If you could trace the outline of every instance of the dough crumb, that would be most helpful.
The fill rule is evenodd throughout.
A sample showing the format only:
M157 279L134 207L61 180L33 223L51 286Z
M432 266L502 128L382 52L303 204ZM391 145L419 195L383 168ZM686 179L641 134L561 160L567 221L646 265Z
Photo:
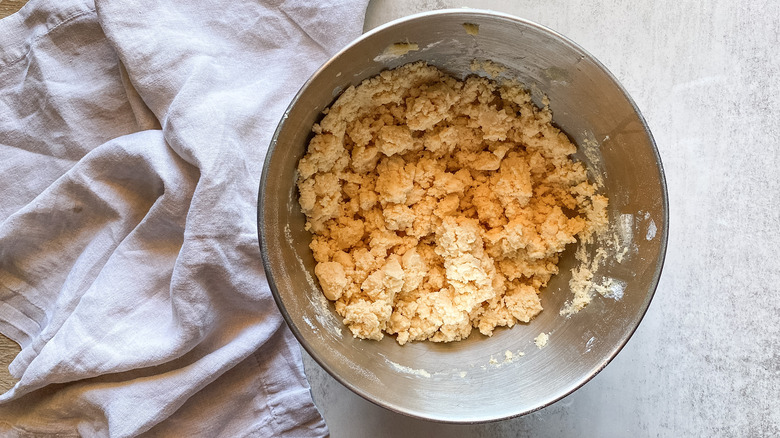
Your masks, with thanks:
M545 333L542 332L536 337L534 341L537 347L540 349L544 348L547 344L549 339L549 335Z
M530 322L542 309L540 293L558 269L559 256L569 244L588 241L593 232L605 226L607 201L588 180L584 165L570 158L577 148L553 123L549 106L535 107L528 91L516 82L500 83L474 75L460 81L421 61L386 71L344 91L313 128L314 136L298 166L299 201L312 237L310 247L316 262L315 273L325 295L355 337L379 340L389 333L402 345L411 341L451 342L467 338L474 329L490 337L496 328ZM576 278L589 279L593 275L585 268ZM574 308L589 291L574 296Z
M477 73L481 71L485 72L488 76L492 78L496 78L507 70L507 67L503 65L489 60L485 60L481 61L475 59L471 62L470 66L471 72Z

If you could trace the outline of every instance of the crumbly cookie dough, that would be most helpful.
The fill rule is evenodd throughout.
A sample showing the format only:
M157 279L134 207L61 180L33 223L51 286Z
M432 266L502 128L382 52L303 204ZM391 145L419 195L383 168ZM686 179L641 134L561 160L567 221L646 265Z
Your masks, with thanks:
M558 271L558 257L567 245L586 237L605 224L607 199L596 193L596 187L587 181L585 166L569 158L577 149L565 135L553 126L550 109L535 107L528 92L518 83L499 84L476 75L460 81L420 61L390 70L346 90L312 129L315 134L298 166L299 201L313 237L310 246L317 263L315 272L324 293L355 337L379 340L386 334L395 335L398 343L427 340L443 343L467 338L474 327L488 337L498 327L528 322L542 310L539 292Z
M541 349L545 347L547 344L549 340L549 335L546 333L542 332L534 339L535 345L536 343L537 348Z

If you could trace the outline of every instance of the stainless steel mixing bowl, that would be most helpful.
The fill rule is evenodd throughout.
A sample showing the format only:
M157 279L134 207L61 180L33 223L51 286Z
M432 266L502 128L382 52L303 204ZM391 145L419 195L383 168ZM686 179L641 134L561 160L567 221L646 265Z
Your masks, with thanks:
M392 410L420 418L459 423L490 421L528 413L550 404L574 391L603 369L627 342L648 308L660 276L667 240L667 195L661 163L650 132L637 107L607 69L576 44L547 28L515 17L492 12L463 9L425 13L398 20L372 30L330 59L306 82L289 107L274 136L268 152L260 186L258 213L258 233L267 277L282 314L304 348L333 377L364 398ZM555 122L582 148L576 157L587 163L591 177L603 181L603 190L610 199L609 215L618 245L609 247L607 260L596 273L595 280L612 279L612 298L595 295L591 304L568 319L558 313L571 294L568 284L575 262L573 245L561 260L561 273L553 279L541 296L545 311L528 324L519 324L511 329L498 329L490 339L475 331L468 340L446 344L414 342L401 347L389 336L379 342L355 339L320 293L313 271L314 264L295 186L297 164L311 137L311 127L343 89L389 68L422 59L460 78L472 73L470 66L473 60L491 60L508 68L501 76L520 80L530 89L537 103L547 94ZM385 52L389 45L406 42L416 44L418 49L402 55ZM535 336L549 332L549 344L541 350L534 345Z

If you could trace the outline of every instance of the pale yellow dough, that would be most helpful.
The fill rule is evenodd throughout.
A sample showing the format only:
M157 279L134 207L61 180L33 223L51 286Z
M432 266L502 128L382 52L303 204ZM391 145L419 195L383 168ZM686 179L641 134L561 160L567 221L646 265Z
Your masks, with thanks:
M355 337L379 340L386 334L395 335L398 343L427 340L445 342L465 339L474 328L489 337L495 328L529 321L542 310L539 292L558 271L557 260L565 246L586 237L606 222L606 200L587 179L584 165L569 158L577 148L553 125L550 109L535 107L528 92L518 83L499 84L474 75L461 82L420 61L385 72L345 91L326 112L298 166L300 203L307 218L306 228L314 235L310 246L317 263L315 272L324 293Z
M549 335L546 333L541 333L534 339L535 345L536 343L537 348L541 349L545 347L547 344L549 340Z

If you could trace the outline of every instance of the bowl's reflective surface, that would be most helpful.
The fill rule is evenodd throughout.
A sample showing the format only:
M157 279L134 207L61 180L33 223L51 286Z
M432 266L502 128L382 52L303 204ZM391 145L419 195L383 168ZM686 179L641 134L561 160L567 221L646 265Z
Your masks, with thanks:
M660 276L668 232L667 198L662 169L650 132L633 103L609 73L587 53L563 37L530 22L499 14L464 9L426 13L393 22L370 32L331 59L305 85L291 105L277 131L267 157L260 189L258 229L268 280L288 324L311 356L340 382L367 399L395 411L422 418L451 422L474 422L495 420L523 414L544 407L578 388L607 365L629 339L647 309ZM573 244L561 261L561 271L542 294L543 312L529 324L520 324L511 329L498 329L490 339L475 331L468 340L452 344L411 343L401 347L390 336L379 342L354 339L319 291L313 272L314 261L307 245L310 241L297 200L295 168L306 147L312 124L321 117L321 113L347 85L354 85L384 69L423 59L460 78L472 73L470 66L474 60L491 60L509 68L501 76L518 79L530 88L538 104L543 94L549 97L555 123L581 147L589 143L588 153L579 152L577 158L585 161L592 176L603 180L603 191L610 199L610 221L624 231L622 239L629 249L622 259L612 250L596 275L596 280L611 278L623 286L623 298L613 299L596 295L589 306L567 319L558 314L569 296L570 269L575 266ZM397 57L380 57L390 43L415 42L419 49ZM532 341L541 332L550 333L549 344L539 350ZM464 23L479 25L478 35L468 35Z

